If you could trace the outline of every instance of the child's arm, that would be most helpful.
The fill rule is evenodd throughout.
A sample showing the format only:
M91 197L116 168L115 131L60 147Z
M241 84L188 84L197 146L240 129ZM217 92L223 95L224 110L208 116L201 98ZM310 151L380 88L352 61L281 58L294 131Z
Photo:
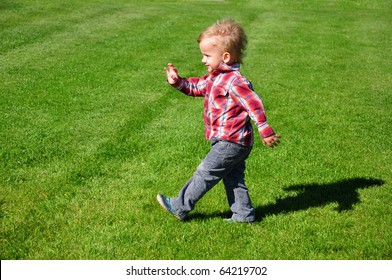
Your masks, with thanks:
M263 144L272 147L277 146L280 141L280 135L275 133L273 129L269 125L265 113L263 104L261 99L253 89L252 84L247 80L245 79L236 80L232 85L232 98L241 106L246 110L255 123L259 131Z
M178 75L178 70L174 67L172 63L168 63L168 67L163 69L166 71L167 78L167 82L173 87L181 91L187 95L196 97L199 96L204 96L207 82L206 80L206 76L201 78L183 78Z

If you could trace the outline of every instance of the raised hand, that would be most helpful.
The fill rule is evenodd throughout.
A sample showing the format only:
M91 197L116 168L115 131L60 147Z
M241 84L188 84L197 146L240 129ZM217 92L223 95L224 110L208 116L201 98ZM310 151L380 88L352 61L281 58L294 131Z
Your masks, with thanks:
M167 75L167 79L168 83L172 85L177 83L176 82L179 80L178 70L174 67L172 63L168 63L168 67L166 68L165 66L164 70L165 70Z

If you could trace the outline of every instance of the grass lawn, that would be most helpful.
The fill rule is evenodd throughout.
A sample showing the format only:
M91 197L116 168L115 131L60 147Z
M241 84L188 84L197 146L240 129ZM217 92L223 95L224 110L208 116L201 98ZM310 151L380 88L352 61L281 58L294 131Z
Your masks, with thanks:
M390 1L258 1L136 1L78 0L62 1L4 0L0 5L0 259L221 259L295 259L392 259L392 5ZM242 24L248 36L249 44L242 71L251 81L264 102L270 124L282 137L282 144L273 150L263 147L259 138L247 163L247 182L259 222L252 224L228 224L221 220L230 214L221 182L201 200L186 222L178 221L162 210L154 198L158 192L174 197L209 150L209 143L205 141L202 114L202 99L189 98L167 86L163 67L171 61L184 77L206 75L196 40L202 30L220 18L232 17Z

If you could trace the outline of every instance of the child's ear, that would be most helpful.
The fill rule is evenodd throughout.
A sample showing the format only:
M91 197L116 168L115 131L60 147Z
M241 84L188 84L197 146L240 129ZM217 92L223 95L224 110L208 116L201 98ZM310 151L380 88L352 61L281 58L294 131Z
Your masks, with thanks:
M230 62L231 58L231 56L229 52L224 52L223 55L223 62L227 64L228 63Z

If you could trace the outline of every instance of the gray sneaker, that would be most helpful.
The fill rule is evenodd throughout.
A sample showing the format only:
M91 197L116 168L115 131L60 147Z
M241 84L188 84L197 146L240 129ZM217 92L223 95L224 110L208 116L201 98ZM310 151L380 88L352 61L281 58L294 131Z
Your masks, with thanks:
M248 223L250 224L255 222L247 221L238 221L231 218L227 218L229 219L222 219L227 223Z
M177 209L171 204L170 199L161 194L158 194L156 198L157 198L157 200L162 207L164 209L170 213L179 220L184 221L187 215L187 213Z

